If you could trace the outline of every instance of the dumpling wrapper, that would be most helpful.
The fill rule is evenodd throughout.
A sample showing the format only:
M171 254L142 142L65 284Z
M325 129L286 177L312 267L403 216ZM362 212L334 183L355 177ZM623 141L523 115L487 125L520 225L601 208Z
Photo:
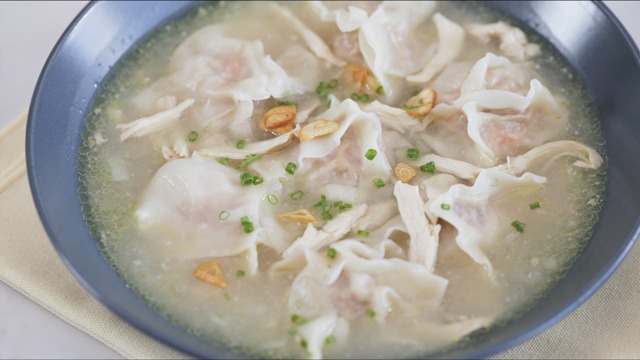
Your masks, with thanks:
M353 131L355 136L351 137L358 158L349 166L360 167L359 177L369 180L378 177L385 179L389 178L391 171L391 167L381 147L382 141L381 135L382 131L380 121L374 114L363 112L357 104L351 99L347 99L332 107L323 113L316 116L316 118L338 122L341 126L338 130L329 135L318 137L300 144L298 163L300 172L309 171L319 172L323 169L313 169L306 165L308 159L319 159L327 157L340 146L347 131ZM364 160L364 154L369 149L375 149L378 155L372 160ZM346 161L337 157L336 161Z
M492 264L482 248L488 246L506 229L510 229L512 220L506 217L508 210L496 207L497 202L506 198L511 199L510 203L518 203L518 194L538 191L547 179L528 172L518 177L497 169L484 169L479 174L473 186L469 186L462 184L454 184L444 193L432 199L427 203L426 211L437 218L441 218L456 228L458 232L456 242L460 249L466 253L477 263L483 266L491 279L495 280Z
M239 181L239 172L216 162L197 157L169 161L159 169L144 192L134 215L140 232L144 241L152 241L176 258L195 259L213 257L236 256L248 251L249 272L254 273L257 268L256 237L262 230L259 211L261 195L254 187L243 187ZM244 232L240 219L244 215L254 224L254 231L248 234ZM228 219L222 220L218 216L224 211L229 213Z

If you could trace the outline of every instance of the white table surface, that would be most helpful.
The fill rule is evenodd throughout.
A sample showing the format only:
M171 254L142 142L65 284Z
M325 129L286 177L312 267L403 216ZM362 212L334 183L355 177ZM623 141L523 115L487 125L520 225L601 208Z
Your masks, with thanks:
M41 69L51 49L68 24L85 5L87 1L53 1L49 2L15 1L0 1L0 129L23 111L28 104ZM65 322L0 281L0 359L47 359L51 358L70 359L122 359L120 355L98 341ZM636 43L640 45L640 1L605 1L635 39Z

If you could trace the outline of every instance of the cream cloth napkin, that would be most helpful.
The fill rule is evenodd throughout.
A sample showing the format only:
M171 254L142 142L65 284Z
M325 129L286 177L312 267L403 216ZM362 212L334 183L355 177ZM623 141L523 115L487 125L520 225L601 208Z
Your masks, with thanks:
M65 267L47 238L34 207L26 175L24 145L26 117L25 113L0 132L0 279L7 284L61 318L102 342L127 358L146 358L151 359L182 358L186 356L148 337L113 314L87 292ZM530 340L494 357L498 359L529 358L569 358L573 359L596 358L640 358L640 246L636 245L611 279L578 309L547 331Z

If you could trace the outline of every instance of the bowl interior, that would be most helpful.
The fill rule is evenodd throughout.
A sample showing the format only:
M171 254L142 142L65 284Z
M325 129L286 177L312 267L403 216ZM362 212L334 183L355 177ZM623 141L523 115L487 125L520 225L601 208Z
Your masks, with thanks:
M85 117L97 88L109 74L109 69L137 42L157 27L189 10L195 2L95 2L86 7L66 31L52 52L40 76L31 104L27 129L27 157L29 181L39 215L54 246L69 269L90 292L116 314L148 334L178 349L196 356L210 358L239 358L238 354L194 336L154 312L131 291L102 256L84 221L78 193L76 162ZM629 250L640 232L640 140L640 122L636 119L640 111L640 56L632 40L604 4L596 2L513 2L491 1L490 5L539 33L558 49L582 80L596 107L606 142L608 180L605 192L605 201L591 240L572 268L544 299L517 320L474 337L464 347L435 356L474 358L488 356L517 344L539 333L569 313L585 300L610 276Z

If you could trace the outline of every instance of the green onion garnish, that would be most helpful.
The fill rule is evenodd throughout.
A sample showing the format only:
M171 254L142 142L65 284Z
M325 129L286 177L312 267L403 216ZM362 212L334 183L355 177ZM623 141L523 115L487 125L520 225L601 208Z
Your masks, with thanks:
M525 226L525 224L517 220L516 220L511 223L511 226L513 226L517 232L523 233Z
M377 188L381 188L385 186L385 184L383 180L379 178L375 178L373 181L374 184Z
M407 104L403 105L403 109L407 110L411 110L419 108L424 105L405 105Z
M298 190L296 191L291 193L290 196L291 199L296 200L302 199L304 195L304 192L302 190Z
M537 209L541 207L539 202L535 202L530 204L529 205L530 209L532 210Z
M334 335L330 335L325 338L325 344L327 344L327 345L335 343L336 339Z
M254 156L248 155L247 155L246 159L239 165L238 165L237 169L241 169L244 168L249 165L249 164L258 160L262 157L258 154L259 155L252 155Z
M369 236L369 231L359 229L356 233L360 236L367 237Z
M247 172L240 174L240 181L243 186L246 186L254 184L254 176L251 174Z
M245 233L249 233L253 232L254 229L253 224L251 221L249 221L247 216L243 216L240 220L241 224L243 227Z
M252 181L253 185L258 185L264 182L264 178L260 177L262 176L254 176Z
M198 132L194 131L190 131L187 136L188 141L193 142L194 142L198 139L199 135Z
M226 292L225 291L223 295L225 299L226 300L231 300L231 296Z
M377 153L378 152L374 149L368 149L365 154L365 158L369 159L367 160L372 160L376 157Z
M376 90L375 92L379 95L384 95L384 89L382 85L380 85Z
M293 327L292 327L290 328L289 328L287 332L288 332L289 335L295 335L297 332L297 328Z
M419 158L420 156L420 151L417 149L413 148L409 148L408 150L407 148L407 158L413 160L415 160Z
M297 314L292 314L291 317L291 322L297 325L301 325L305 323L306 323L306 319L303 317Z
M329 247L327 250L327 256L332 259L335 259L337 255L337 251L333 247Z
M366 94L359 95L356 93L352 93L350 97L352 100L361 102L366 103L370 102L371 100L369 95L365 93Z
M348 203L344 203L337 206L338 210L339 213L347 211L353 207L352 204Z
M241 277L245 276L245 271L243 270L237 270L236 275L236 276Z
M315 204L314 205L315 208L320 208L327 204L326 197L326 195L321 195L321 200Z
M369 309L366 310L365 314L370 318L374 318L376 315L375 311L369 308Z
M291 162L289 162L286 166L285 171L291 175L293 175L296 171L297 170L297 166L295 163Z
M329 93L329 90L335 88L338 84L338 83L337 79L333 79L328 82L328 83L324 82L320 82L316 89L316 93L322 100L326 99Z
M421 91L419 90L415 90L412 94L412 96L414 96L418 95Z
M444 203L441 204L441 209L448 211L451 209L451 205Z
M227 165L229 163L230 159L228 157L225 157L218 159L218 162L223 165Z
M433 160L429 162L420 166L420 170L427 173L431 173L431 174L435 173L436 167L436 166Z
M236 144L236 148L239 149L244 149L246 145L246 144L245 140L238 140Z
M224 210L220 212L219 217L220 220L226 220L230 215L230 213L228 211Z
M268 194L267 196L267 200L270 204L275 205L277 204L279 200L278 199L276 195L272 194Z
M277 104L279 106L293 106L298 107L298 103L296 102L291 101L287 100L281 100L283 101L278 101Z

